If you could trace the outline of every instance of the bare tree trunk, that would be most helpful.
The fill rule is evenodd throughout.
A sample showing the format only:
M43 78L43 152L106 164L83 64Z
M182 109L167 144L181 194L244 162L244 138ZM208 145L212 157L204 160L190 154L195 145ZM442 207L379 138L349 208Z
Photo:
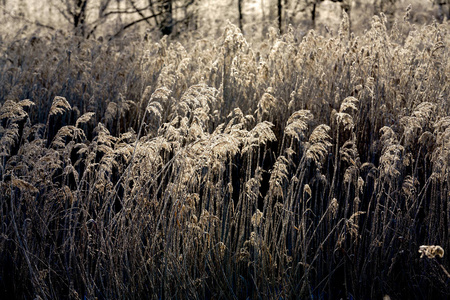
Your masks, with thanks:
M278 25L280 33L281 34L283 33L282 24L282 0L278 0L277 3L277 9Z
M86 10L88 0L77 0L76 3L75 10L73 13L73 21L75 30L83 36L85 36L85 30Z
M99 6L99 10L98 15L99 19L103 18L104 16L104 14L109 5L111 1L112 0L101 0ZM115 1L119 2L117 0Z
M314 1L311 13L312 27L314 30L316 26L316 5L317 5L316 1Z
M242 4L242 0L238 0L238 9L239 19L238 21L239 27L242 33L243 31L243 21Z

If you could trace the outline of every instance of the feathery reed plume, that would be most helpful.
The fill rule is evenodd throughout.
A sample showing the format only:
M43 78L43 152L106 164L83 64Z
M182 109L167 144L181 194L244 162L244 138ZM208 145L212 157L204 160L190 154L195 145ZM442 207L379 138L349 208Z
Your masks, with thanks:
M276 197L283 197L283 189L284 181L288 179L288 160L283 156L279 156L276 161L272 170L269 182L270 188L270 192Z
M68 111L72 109L71 105L69 103L66 99L65 97L57 96L56 96L53 101L49 112L49 117L52 116L56 115L63 114Z
M350 96L351 97L347 97L342 101L339 112L342 113L344 113L348 111L348 110L353 111L358 111L358 107L357 106L359 102L359 100L354 97Z
M395 144L386 147L383 151L383 153L380 159L380 168L381 176L387 176L392 179L397 178L402 174L403 164L404 147L400 145L395 145Z
M11 123L15 123L25 119L28 115L23 109L24 105L21 105L21 104L11 100L6 100L6 101L0 108L0 120L4 122L8 119ZM3 126L7 125L5 124L7 123L2 123L4 124Z
M258 208L255 213L252 215L251 222L254 227L258 227L260 226L262 221L264 217L263 218L263 214Z
M164 111L168 114L169 98L172 92L171 90L165 87L162 87L155 90L152 94L146 107L146 115L148 114L153 125L156 130L160 127L161 122L163 122L166 116L163 115Z
M310 122L313 118L313 117L312 113L308 110L300 110L295 112L288 118L287 124L285 128L285 134L292 137L297 139L299 141L303 139L308 128L308 122Z
M79 125L84 124L89 122L95 114L94 112L87 112L81 116L76 120L75 127L79 127Z
M417 106L415 110L412 112L411 116L406 116L400 119L400 123L404 126L405 146L409 146L415 144L417 137L421 135L423 131L430 122L433 112L435 108L435 104L428 102L423 102Z
M38 191L38 189L28 182L25 181L18 178L13 178L11 181L11 183L12 187L17 188L23 192L28 191L26 192L37 193Z
M433 259L437 256L443 258L444 254L444 250L441 246L431 245L421 245L418 252L421 254L420 258L422 258L426 255L429 259Z
M329 125L321 124L316 127L311 134L309 138L309 145L306 152L306 158L314 162L317 166L321 166L328 152L328 148L332 146L331 141L330 143L331 137L327 134L330 130Z
M267 142L276 140L276 136L271 129L274 125L272 123L265 121L259 123L251 130L247 133L244 139L244 147L242 150L243 154L249 151L253 148L261 145L265 145Z
M20 136L19 133L19 125L15 123L10 124L7 128L0 127L0 156L4 158L5 159L11 155L12 155L12 151L14 147L18 144Z
M51 143L51 147L54 148L64 148L69 142L73 141L76 143L80 143L85 141L86 139L86 135L85 137L84 131L74 126L68 125L70 126L64 126L58 130L52 142Z

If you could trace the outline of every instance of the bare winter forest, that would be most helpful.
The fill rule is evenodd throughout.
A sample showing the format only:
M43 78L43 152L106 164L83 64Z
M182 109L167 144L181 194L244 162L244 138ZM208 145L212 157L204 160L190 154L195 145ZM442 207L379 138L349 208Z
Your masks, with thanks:
M450 292L450 112L449 1L355 0L171 0L0 0L0 299L448 299Z

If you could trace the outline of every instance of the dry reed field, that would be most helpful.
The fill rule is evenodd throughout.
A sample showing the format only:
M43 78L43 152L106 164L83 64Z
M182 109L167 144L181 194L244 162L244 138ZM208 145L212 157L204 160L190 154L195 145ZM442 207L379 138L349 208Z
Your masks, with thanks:
M0 42L0 299L384 299L446 299L450 294L450 93L449 20L419 26L408 22L408 12L387 29L385 15L373 16L369 30L359 36L349 33L349 22L345 14L340 27L324 36L311 31L302 36L292 26L281 36L272 28L263 42L251 44L230 22L217 41L192 34L179 39L148 40L134 33L112 41L79 38L58 32L7 35Z

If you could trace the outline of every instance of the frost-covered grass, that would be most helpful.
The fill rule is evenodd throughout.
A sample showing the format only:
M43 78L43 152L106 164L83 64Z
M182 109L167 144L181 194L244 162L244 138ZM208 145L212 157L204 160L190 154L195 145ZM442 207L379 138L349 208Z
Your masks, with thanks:
M371 29L361 36L348 35L348 19L344 18L335 35L326 38L311 31L299 40L295 28L280 37L273 29L262 43L251 45L234 25L229 24L219 40L185 38L183 43L164 38L155 43L132 34L113 41L86 40L57 33L9 37L0 43L0 294L16 298L69 299L253 298L335 298L379 299L388 294L394 299L443 298L450 293L448 282L449 250L450 147L448 22L417 27L402 19L387 31L384 16L372 18Z

